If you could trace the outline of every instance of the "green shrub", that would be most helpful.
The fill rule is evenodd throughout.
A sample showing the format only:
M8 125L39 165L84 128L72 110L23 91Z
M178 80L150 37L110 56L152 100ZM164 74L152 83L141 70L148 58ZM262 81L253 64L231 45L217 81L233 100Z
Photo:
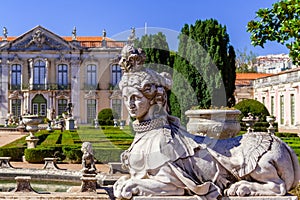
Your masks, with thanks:
M252 113L254 116L259 117L259 121L263 122L266 121L266 116L268 116L270 115L267 109L263 104L258 101L251 99L248 99L244 100L235 105L234 108L235 108L241 111L241 115L239 116L239 120L242 121L242 118L248 116L248 113Z
M0 157L11 157L11 161L22 161L22 157L24 154L24 150L27 148L25 147L1 147L0 150Z
M25 149L24 153L26 161L27 161L30 163L44 163L44 158L49 157L53 157L57 156L57 152L61 152L61 148L57 147L40 147L42 148L37 148Z
M98 114L98 120L100 125L113 125L113 120L114 118L117 119L119 118L116 112L115 112L111 109L109 108L105 108L107 109L102 109Z
M82 161L82 156L83 154L81 150L81 145L70 145L68 146L63 146L62 149L63 153L66 157L66 159L74 163L78 163Z

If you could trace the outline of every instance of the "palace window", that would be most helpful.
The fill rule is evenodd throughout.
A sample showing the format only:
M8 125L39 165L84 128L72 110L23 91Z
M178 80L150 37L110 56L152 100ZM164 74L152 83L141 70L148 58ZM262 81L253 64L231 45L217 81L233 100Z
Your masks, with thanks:
M40 85L45 84L45 73L46 75L45 66L45 62L41 60L38 60L34 65L33 84L38 85Z
M41 94L37 94L32 100L32 114L37 115L46 116L47 112L47 101L43 95Z
M92 64L88 65L87 66L87 71L86 86L87 88L85 89L97 89L96 84L97 86L96 71L96 65Z
M282 94L280 97L280 124L284 124L284 97Z
M112 76L112 80L111 84L114 86L116 86L119 82L121 79L122 73L121 69L119 65L115 64L116 65L112 65L112 74L111 72Z
M11 67L11 88L9 88L13 90L17 89L20 89L21 87L21 65L19 64L13 64Z
M58 72L57 81L59 89L63 88L68 85L68 66L65 64L61 64L59 65L58 66Z
M266 105L265 104L265 97L262 97L262 104Z
M67 100L65 99L59 99L58 102L58 115L62 115L63 111L64 113L67 106Z
M120 118L121 116L122 104L122 100L120 99L112 99L112 110L117 113L118 116L113 116L116 118Z
M11 102L11 113L15 116L21 116L21 100L19 99L12 99Z
M96 116L96 100L94 99L87 99L87 123L93 123L94 120Z
M40 115L42 116L46 116L47 109L47 105L45 103L41 103L40 106Z
M290 99L290 104L291 108L290 106L290 111L291 117L290 115L291 119L291 125L295 125L295 98L294 94L291 94Z
M274 115L274 96L271 96L271 115Z

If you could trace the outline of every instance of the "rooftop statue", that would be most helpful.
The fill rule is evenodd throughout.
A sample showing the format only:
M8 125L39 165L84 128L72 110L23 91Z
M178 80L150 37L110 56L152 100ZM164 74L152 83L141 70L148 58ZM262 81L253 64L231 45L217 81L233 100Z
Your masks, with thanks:
M133 123L133 128L136 134L132 145L120 156L124 167L129 168L130 176L122 176L114 185L114 195L118 198L130 198L135 195L169 196L176 195L196 195L209 199L216 199L221 196L241 196L284 195L299 183L300 175L300 170L297 157L291 148L284 143L277 137L272 134L261 132L253 132L234 138L219 140L206 137L192 135L181 128L179 120L167 113L167 91L171 89L172 81L167 73L158 73L142 66L146 56L141 49L136 49L130 45L123 47L120 63L124 73L119 84L125 104L131 117L136 119Z

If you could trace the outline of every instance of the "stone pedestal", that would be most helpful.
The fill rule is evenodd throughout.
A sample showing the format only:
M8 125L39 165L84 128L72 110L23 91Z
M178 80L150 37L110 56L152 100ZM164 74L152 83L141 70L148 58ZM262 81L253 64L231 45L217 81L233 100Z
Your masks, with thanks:
M37 143L39 140L37 137L33 136L33 138L30 134L30 136L26 137L26 139L25 139L27 143L27 147L28 149L35 148L37 144Z
M66 130L72 130L70 131L75 130L75 122L73 121L76 121L72 118L68 118L67 120L66 118Z
M0 168L14 168L10 163L10 161L11 157L0 157Z
M44 158L45 163L43 167L43 169L50 169L59 170L63 170L59 168L56 163L57 162L57 158Z
M29 176L19 176L15 178L16 182L17 182L17 186L15 190L13 191L16 192L35 192L31 186L30 183L31 177Z
M96 194L96 187L97 183L96 174L84 174L81 178L82 182L80 192L95 192Z

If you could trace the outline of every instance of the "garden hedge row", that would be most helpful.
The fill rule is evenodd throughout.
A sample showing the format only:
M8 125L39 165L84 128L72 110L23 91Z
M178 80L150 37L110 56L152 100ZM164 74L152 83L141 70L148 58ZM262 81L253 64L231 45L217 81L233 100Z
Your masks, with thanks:
M0 150L0 157L11 157L11 160L14 161L22 161L22 157L24 154L24 149L25 151L26 147L1 147Z

